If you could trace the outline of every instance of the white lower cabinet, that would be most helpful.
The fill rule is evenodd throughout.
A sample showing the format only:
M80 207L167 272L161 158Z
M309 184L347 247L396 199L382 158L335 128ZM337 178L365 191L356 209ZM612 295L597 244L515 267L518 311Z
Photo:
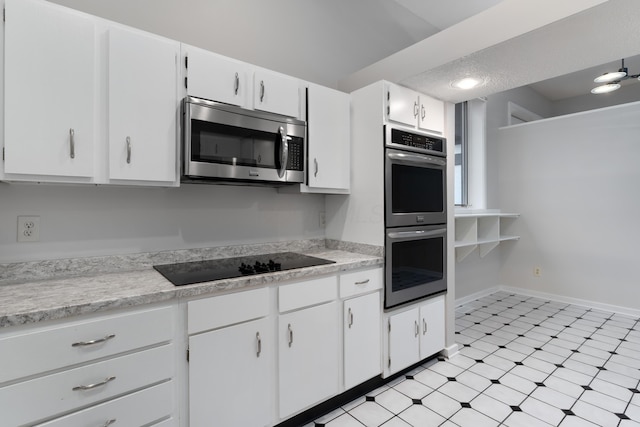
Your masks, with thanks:
M380 331L381 315L380 292L369 294L344 301L343 323L344 349L344 385L347 390L381 373L381 336Z
M46 426L105 425L112 419L121 420L123 425L143 425L168 419L174 415L175 401L175 353L173 325L175 321L172 307L149 310L132 310L122 314L65 322L54 327L40 325L23 329L18 333L0 331L3 366L16 374L0 376L0 411L3 425L19 426L47 422ZM129 322L130 332L124 327Z
M190 427L223 426L227 427L262 426L270 425L272 418L271 410L272 406L273 384L271 373L274 343L270 320L264 318L189 337L189 399Z
M171 418L171 414L168 408L172 408L175 397L173 383L169 381L107 402L42 424L38 424L37 427L74 427L119 425L126 426L159 425L150 423L159 422L167 422L165 426L177 426L176 418Z
M280 315L278 322L279 402L279 415L281 419L339 393L339 328L337 303L336 301Z
M387 342L385 376L389 376L442 350L445 346L444 301L444 296L438 296L416 305L411 309L394 314L389 314L387 326L388 331Z

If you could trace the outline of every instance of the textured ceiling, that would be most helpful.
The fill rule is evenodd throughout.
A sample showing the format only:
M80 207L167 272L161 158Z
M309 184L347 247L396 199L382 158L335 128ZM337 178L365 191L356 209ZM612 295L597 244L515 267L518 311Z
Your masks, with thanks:
M458 102L491 94L561 76L602 64L637 55L640 51L640 2L636 0L610 0L602 4L559 21L438 67L405 79L401 83L407 86L447 101ZM469 91L462 91L451 86L450 82L466 76L472 76L484 79L485 85ZM608 37L603 37L603 31L616 35L615 43ZM590 86L594 77L591 72L587 72Z

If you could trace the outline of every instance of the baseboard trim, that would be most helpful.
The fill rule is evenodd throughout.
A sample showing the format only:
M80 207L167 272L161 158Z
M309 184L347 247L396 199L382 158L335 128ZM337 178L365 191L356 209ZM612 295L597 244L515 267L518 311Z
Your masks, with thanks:
M455 300L455 306L458 307L484 297L500 291L508 292L520 295L534 297L551 300L564 303L576 305L588 308L617 313L637 318L640 318L640 310L636 309L588 300L584 299L576 298L550 293L535 291L523 288L498 285Z
M448 359L449 359L454 356L456 356L459 352L459 346L456 342L454 344L442 350L441 354Z
M620 306L583 299L564 296L550 293L534 291L522 288L503 286L498 286L499 290L518 294L522 295L547 299L559 302L571 304L604 311L617 313L637 318L640 318L640 310L627 307Z

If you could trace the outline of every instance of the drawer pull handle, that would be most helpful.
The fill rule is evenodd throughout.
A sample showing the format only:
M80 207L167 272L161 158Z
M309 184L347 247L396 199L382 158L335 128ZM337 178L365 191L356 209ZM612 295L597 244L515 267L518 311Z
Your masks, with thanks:
M103 427L107 427L115 423L116 421L115 417L114 419L111 419L105 422L102 426Z
M259 332L257 332L256 335L257 350L256 355L258 357L260 357L261 351L261 340Z
M239 75L236 71L235 75L234 84L234 95L238 95L239 87Z
M261 81L260 84L260 93L259 98L261 103L264 102L265 90L265 86L264 81Z
M131 152L132 148L131 143L131 139L128 135L126 138L126 148L127 152L126 163L129 164L131 163Z
M105 385L111 381L115 380L116 378L115 376L111 376L106 378L101 382L88 385L83 385L77 386L72 388L73 391L79 391L88 390Z
M73 347L77 347L88 346L105 342L111 339L115 338L116 334L111 334L101 338L97 339L88 341L80 342L73 343L71 346Z
M419 328L420 330L419 326L418 321L413 322L415 323L415 337L418 337L419 333Z
M426 334L428 329L426 320L424 319L422 319L423 323L423 335L425 335Z
M289 336L288 342L288 346L291 347L293 343L293 331L290 324L288 324L288 338Z
M354 320L354 318L353 313L351 308L349 308L348 313L349 320L348 323L348 327L351 328L353 324Z
M355 285L361 285L369 283L370 279L366 279L366 280L355 282Z
M70 146L69 148L70 152L69 154L71 159L75 159L75 132L73 128L72 127L69 131L69 142Z

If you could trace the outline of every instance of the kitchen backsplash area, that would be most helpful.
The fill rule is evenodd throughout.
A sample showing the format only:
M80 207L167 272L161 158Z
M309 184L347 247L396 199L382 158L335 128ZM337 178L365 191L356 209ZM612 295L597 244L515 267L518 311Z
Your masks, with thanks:
M0 264L57 259L94 257L240 245L250 245L311 239L324 239L325 233L320 221L325 209L324 196L308 194L283 194L274 188L200 185L184 185L179 188L139 188L62 185L0 184ZM40 216L39 242L17 242L17 217L23 215Z

